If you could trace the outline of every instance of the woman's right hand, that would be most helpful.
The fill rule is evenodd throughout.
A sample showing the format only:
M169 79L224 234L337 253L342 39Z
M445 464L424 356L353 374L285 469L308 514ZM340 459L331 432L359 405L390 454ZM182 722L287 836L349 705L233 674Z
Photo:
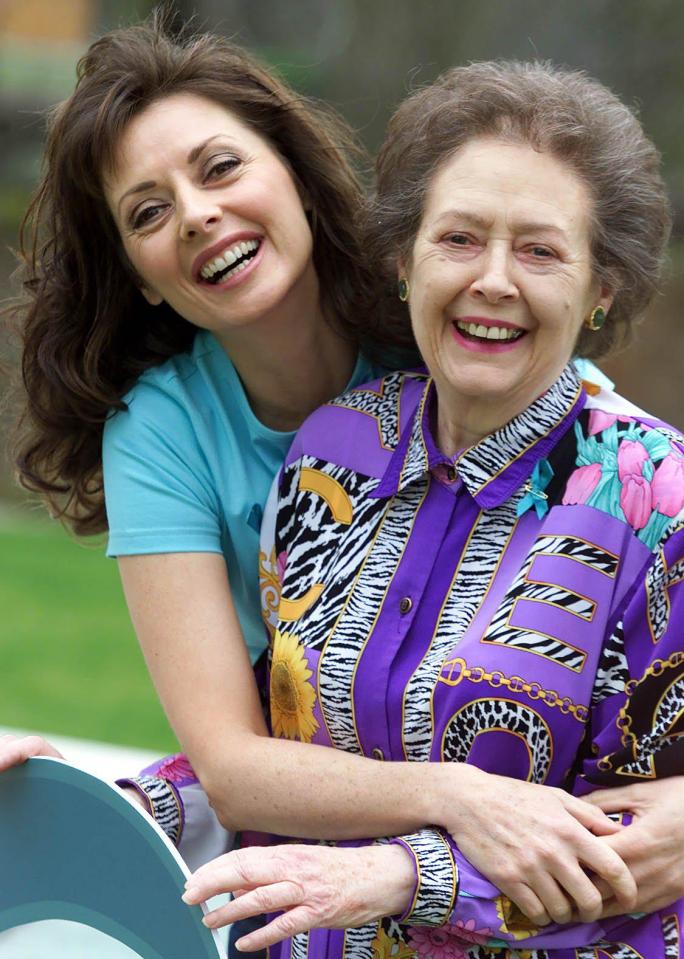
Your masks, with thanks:
M32 757L43 756L64 759L63 755L43 737L36 735L19 736L12 734L7 734L0 737L0 772L24 762Z
M594 806L558 788L535 784L489 773L470 766L467 791L463 789L462 771L456 774L456 804L452 790L450 806L437 822L452 834L464 856L511 900L538 926L549 922L566 923L576 914L584 922L593 922L601 915L603 904L602 895L585 870L592 872L606 881L626 913L634 908L637 892L635 880L619 855L598 837L612 835L622 828Z

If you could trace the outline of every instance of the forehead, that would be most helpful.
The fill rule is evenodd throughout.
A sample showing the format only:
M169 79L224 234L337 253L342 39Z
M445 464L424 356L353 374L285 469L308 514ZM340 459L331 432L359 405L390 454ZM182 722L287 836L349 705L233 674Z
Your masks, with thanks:
M472 140L441 164L433 176L427 192L423 217L426 223L453 210L495 223L503 218L513 228L517 222L546 223L569 234L584 234L588 231L591 203L587 186L570 167L550 154L538 151L526 144L484 138Z
M188 93L177 93L153 102L130 120L124 129L116 146L113 169L105 174L108 189L125 188L128 180L146 179L149 172L151 179L155 168L161 164L186 165L189 151L208 138L220 135L231 141L238 147L249 150L271 150L266 140L228 108L209 98Z

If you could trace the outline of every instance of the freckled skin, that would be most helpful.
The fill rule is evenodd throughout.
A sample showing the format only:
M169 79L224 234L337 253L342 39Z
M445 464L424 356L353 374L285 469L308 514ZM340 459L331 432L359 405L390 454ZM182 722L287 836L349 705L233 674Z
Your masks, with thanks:
M611 307L611 291L600 288L591 271L589 230L591 203L587 189L571 168L549 154L539 153L528 146L484 138L472 140L437 170L428 191L423 217L408 262L399 261L399 273L408 277L410 285L409 307L418 346L435 380L438 393L438 439L443 450L449 454L504 424L528 405L554 381L569 360L581 328L595 306ZM525 333L510 351L485 353L468 350L454 337L453 322L466 316L505 321Z

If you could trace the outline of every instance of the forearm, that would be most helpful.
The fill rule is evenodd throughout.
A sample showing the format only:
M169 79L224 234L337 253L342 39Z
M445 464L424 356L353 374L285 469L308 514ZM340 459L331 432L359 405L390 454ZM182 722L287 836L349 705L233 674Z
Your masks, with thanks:
M237 744L226 754L206 760L195 758L195 767L223 827L236 831L249 829L308 839L349 839L383 836L412 831L427 824L443 824L449 808L457 807L471 789L477 771L463 764L383 762L322 746L251 736L242 745Z

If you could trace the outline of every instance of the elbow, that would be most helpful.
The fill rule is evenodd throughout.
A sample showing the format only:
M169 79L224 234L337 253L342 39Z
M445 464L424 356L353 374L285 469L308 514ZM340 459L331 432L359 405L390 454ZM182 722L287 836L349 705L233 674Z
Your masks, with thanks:
M229 832L236 832L252 827L254 803L251 793L249 777L245 775L240 761L236 759L219 768L215 766L202 770L199 777L209 804L222 827Z

